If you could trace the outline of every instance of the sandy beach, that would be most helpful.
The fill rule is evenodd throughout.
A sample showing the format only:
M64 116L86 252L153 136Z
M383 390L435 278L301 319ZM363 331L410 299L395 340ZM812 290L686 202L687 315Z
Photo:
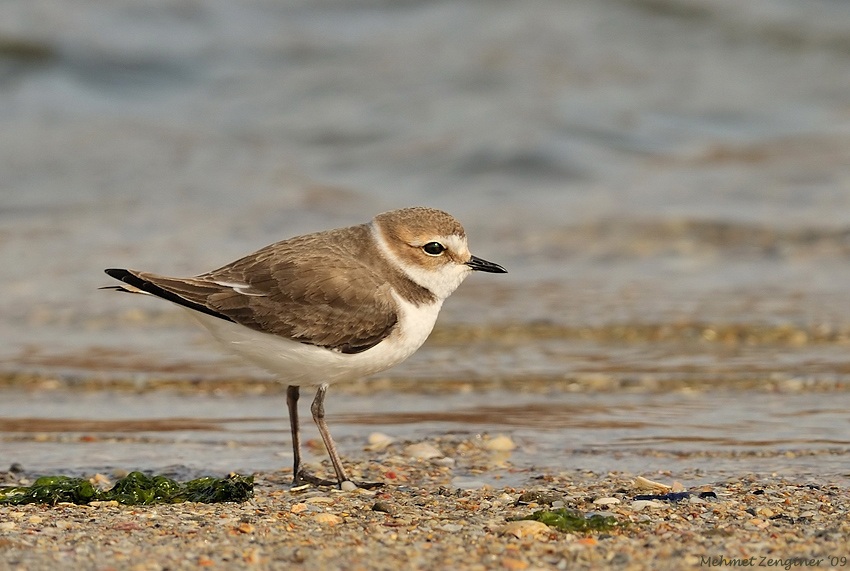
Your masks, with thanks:
M382 474L388 484L378 490L343 492L331 489L289 490L287 472L256 474L255 498L243 503L124 506L109 502L83 506L69 504L0 506L0 568L14 570L63 568L100 570L231 569L509 569L691 569L739 566L790 569L840 569L849 567L850 501L846 488L810 475L794 479L743 475L693 489L680 501L634 499L643 495L664 495L664 488L653 488L632 474L577 472L527 474L528 486L464 489L451 486L451 468L443 461L404 458L393 453L381 455L381 462L359 462L353 473ZM538 522L514 520L544 509L565 508L613 517L617 523L609 530L589 532L562 532ZM452 447L442 443L446 454L463 454L463 441ZM667 475L655 473L653 482L674 484Z
M560 455L516 432L488 433L443 430L411 440L372 431L365 439L343 437L344 456L354 480L385 482L375 490L342 491L330 488L290 489L291 469L254 472L254 496L244 503L189 503L130 506L101 501L86 505L0 505L0 569L19 570L65 568L98 570L235 569L511 569L687 569L741 567L796 569L838 569L850 567L850 497L848 493L847 450L842 447L799 446L793 449L760 445L730 451L716 445L677 450L622 448L612 452L572 449L577 443L562 442ZM180 433L169 433L168 421L136 426L128 419L121 434L116 420L102 427L87 419L84 428L68 420L54 432L46 422L35 428L5 426L7 446L17 441L46 450L53 439L83 465L98 457L99 443L110 451L152 442L158 463L176 450L189 462L194 450ZM541 511L570 510L585 519L602 515L609 524L592 531L556 529L538 521L519 521ZM606 392L598 383L585 386L573 397L602 396L612 403L623 402L623 387L611 385ZM211 433L205 431L203 451L235 464L240 444L217 447ZM310 470L326 475L331 469L315 437L306 441ZM94 472L77 470L101 489L108 489L126 470ZM39 475L18 466L3 475L2 485L29 485ZM843 387L812 386L808 392L828 399L845 398ZM84 399L88 390L66 388L51 400ZM767 398L770 392L747 392L738 386L736 399L755 402ZM184 386L182 398L196 406L203 401L197 387ZM172 467L171 471L195 476L213 463L209 457L196 469ZM616 467L637 465L671 467L667 470L624 471ZM806 390L779 386L773 389L789 400ZM605 471L576 468L593 461L616 469ZM338 396L342 402L369 388L368 384ZM457 386L444 385L445 398L460 398ZM129 396L148 406L143 398L174 387ZM227 401L245 398L232 386ZM248 447L248 454L261 457L264 447ZM382 430L402 432L384 418ZM663 398L657 389L644 388L653 399ZM414 392L413 398L427 404L429 396ZM763 471L772 466L782 466L782 474ZM193 428L208 430L209 418ZM171 420L186 429L190 422ZM224 439L235 437L221 428Z
M292 1L193 2L184 0L26 0L0 2L0 472L0 485L27 485L41 475L79 475L105 487L134 470L186 480L232 472L255 476L254 498L238 504L0 506L0 570L346 569L849 569L850 428L847 403L850 390L850 64L850 3L831 0L686 0L482 2ZM292 459L282 382L227 357L175 307L98 290L110 282L102 269L126 266L168 275L196 275L286 237L366 222L379 212L414 205L436 206L462 221L473 252L509 270L499 281L470 278L445 304L430 340L404 364L360 384L330 388L327 417L344 460L356 477L386 482L379 491L289 490ZM514 519L561 508L614 519L606 530L564 531ZM302 413L306 460L325 476L330 470L308 415L305 389Z

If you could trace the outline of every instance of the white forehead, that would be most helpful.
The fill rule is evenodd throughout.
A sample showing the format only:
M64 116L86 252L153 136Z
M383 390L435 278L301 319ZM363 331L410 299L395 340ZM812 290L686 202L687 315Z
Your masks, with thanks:
M449 250L456 253L463 253L468 250L468 244L466 236L460 236L453 234L451 235L438 237L436 240L443 244Z

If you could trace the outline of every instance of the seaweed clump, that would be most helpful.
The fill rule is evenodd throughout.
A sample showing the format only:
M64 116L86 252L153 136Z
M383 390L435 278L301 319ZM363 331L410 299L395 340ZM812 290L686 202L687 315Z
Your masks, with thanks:
M615 517L598 514L586 515L578 511L563 508L552 510L539 510L526 517L518 519L539 521L562 532L582 532L609 531L621 525Z
M53 504L62 503L87 504L93 501L114 501L127 505L145 505L189 502L212 503L245 501L253 496L253 476L244 476L233 474L225 478L205 477L181 483L161 475L149 476L137 471L120 478L110 490L97 490L88 479L63 476L47 476L39 478L30 486L0 487L0 505L17 505L34 503Z

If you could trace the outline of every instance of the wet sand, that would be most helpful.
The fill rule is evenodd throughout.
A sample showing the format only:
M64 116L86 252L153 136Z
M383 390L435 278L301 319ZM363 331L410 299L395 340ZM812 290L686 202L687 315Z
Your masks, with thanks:
M132 469L149 469L182 479L246 468L256 476L255 498L243 504L128 506L114 504L0 507L0 549L6 569L40 569L58 565L82 569L307 568L338 569L595 569L692 569L736 565L836 569L850 566L847 436L844 385L778 381L753 387L670 387L658 382L635 383L583 376L555 389L551 381L525 379L508 407L504 388L470 392L468 385L445 382L423 393L416 383L381 380L339 388L330 401L330 423L354 479L386 482L377 491L342 492L327 488L292 491L288 435L280 388L262 383L182 384L90 390L84 384L33 377L6 390L5 406L18 412L2 414L3 446L20 471L6 474L6 483L26 484L39 474L60 472L93 477L103 486ZM563 532L539 524L511 522L539 510L565 508L615 517L617 527L598 532ZM331 470L320 445L308 432L307 461L312 470L324 474ZM642 500L641 495L688 491L686 498ZM393 398L393 412L380 410L384 398Z

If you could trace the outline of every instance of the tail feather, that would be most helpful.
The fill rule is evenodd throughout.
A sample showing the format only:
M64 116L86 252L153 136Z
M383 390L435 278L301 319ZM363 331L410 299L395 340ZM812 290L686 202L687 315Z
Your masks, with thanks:
M158 285L130 270L117 268L110 268L104 270L108 275L124 283L124 285L106 286L99 289L110 289L125 292L146 294L153 295L191 309L229 321L233 320L209 307L187 299Z

